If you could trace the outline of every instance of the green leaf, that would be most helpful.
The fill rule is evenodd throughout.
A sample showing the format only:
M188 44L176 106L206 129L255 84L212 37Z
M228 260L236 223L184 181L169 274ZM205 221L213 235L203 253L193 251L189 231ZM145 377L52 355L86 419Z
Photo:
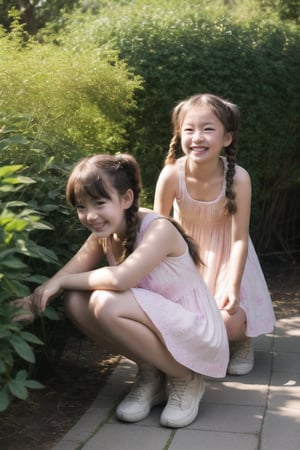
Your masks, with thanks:
M60 320L60 318L57 312L53 307L50 306L49 305L41 315L51 320Z
M35 181L28 177L20 176L15 176L17 177L13 177L3 178L2 183L13 185L20 184L30 184L35 183Z
M19 336L15 336L13 335L8 338L9 341L12 346L18 355L23 359L29 362L34 363L35 361L35 357L33 352L31 348L24 339L23 339Z
M18 250L17 247L11 247L13 248L9 248L4 250L0 252L0 261L7 258L7 256L13 254L14 256L14 253Z
M28 342L39 345L44 345L43 341L41 341L38 337L31 333L27 331L22 331L20 334L22 338L26 340Z
M3 286L5 283L5 288L9 290L10 292L9 298L10 297L21 298L27 296L30 292L28 288L24 283L24 281L21 283L17 280L17 276L15 275L11 277L15 278L14 279L13 282L7 278L4 278L2 281ZM23 277L21 276L25 274L20 274L20 279L24 280L24 276ZM1 296L1 290L0 292L0 298ZM4 298L8 298L7 296L5 297L4 295Z
M45 204L44 206L43 204L42 210L45 212L50 212L55 210L59 210L59 205L55 204Z
M15 379L19 381L25 381L27 379L27 375L28 375L26 370L19 370L17 374L16 373L16 377Z
M15 333L19 333L20 327L20 326L18 323L14 322L10 322L6 324L1 324L1 331L7 330L7 331ZM13 307L9 307L14 311L18 311L21 309L11 306ZM10 321L10 318L9 319Z
M8 184L0 186L0 192L6 193L10 192L14 192L18 190L18 187L17 187L10 185L6 185Z
M14 380L10 380L8 384L8 388L12 395L22 400L26 400L28 397L28 391L23 381Z
M6 204L7 208L16 207L23 207L27 206L27 203L26 202L18 201L10 201L12 202L7 202Z
M2 178L13 174L18 171L24 167L23 165L11 165L9 166L4 166L0 167L0 177Z
M15 378L15 381L22 383L26 388L35 389L40 389L44 388L44 385L43 385L39 382L31 379L27 379L28 374L26 370L20 370L17 374Z
M41 284L45 282L48 278L43 275L35 274L36 275L32 275L27 278L27 279L29 282L33 282L39 284Z
M20 213L20 217L33 218L33 220L39 220L40 218L40 217L36 211L34 209L30 208L24 208Z
M18 175L16 179L17 181L18 182L24 184L31 184L36 183L36 181L29 177L24 176L20 175Z
M54 227L45 223L37 221L32 221L32 223L31 224L34 229L45 230L54 230Z
M33 242L29 241L25 244L22 240L21 242L19 242L23 244L22 249L22 253L32 257L35 258L39 258L46 262L50 262L53 263L57 262L57 257L55 253L50 249L37 245Z
M27 220L23 220L16 218L12 219L11 219L9 223L5 226L5 230L6 232L15 231L19 232L24 230L28 225L28 221Z
M21 270L19 269L24 269L27 267L19 258L11 256L10 256L4 260L1 260L1 266L3 266L9 268L16 269Z
M26 380L25 383L24 383L27 388L32 389L44 389L45 387L45 386L37 381L33 380Z

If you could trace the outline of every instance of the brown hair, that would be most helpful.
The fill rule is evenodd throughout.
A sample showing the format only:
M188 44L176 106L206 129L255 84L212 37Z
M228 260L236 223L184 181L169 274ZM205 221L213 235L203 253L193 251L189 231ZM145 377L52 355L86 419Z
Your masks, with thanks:
M237 137L239 126L239 110L237 106L230 102L212 94L197 94L189 98L178 103L173 110L172 116L173 136L170 142L168 153L164 164L174 164L176 159L180 155L181 149L181 129L184 118L188 111L197 106L208 105L212 111L222 123L226 132L231 133L232 141L224 150L227 162L227 167L225 176L226 180L226 189L225 193L227 200L226 209L229 214L234 214L236 210L235 194L232 188L235 171L237 148Z
M136 239L138 224L139 198L142 186L140 169L139 165L133 156L126 154L111 155L109 154L100 154L87 157L81 160L74 168L69 177L66 188L66 197L68 202L75 208L81 195L88 195L93 198L97 198L101 197L111 199L110 185L121 195L125 194L129 188L133 191L134 197L132 205L126 210L127 236L123 243L124 250L119 262L123 261L129 254L133 252ZM197 246L193 241L173 219L165 218L171 221L181 234L186 241L192 258L196 265L200 263Z

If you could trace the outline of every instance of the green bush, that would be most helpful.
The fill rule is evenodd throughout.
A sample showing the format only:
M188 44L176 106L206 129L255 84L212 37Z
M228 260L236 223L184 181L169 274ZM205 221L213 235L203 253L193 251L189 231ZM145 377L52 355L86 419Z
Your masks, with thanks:
M57 158L48 156L51 151L40 135L36 136L34 130L35 122L30 115L25 116L0 116L0 148L3 164L11 164L18 165L22 160L22 173L32 180L31 184L23 185L22 190L16 190L10 193L10 199L26 202L28 206L38 212L39 216L43 218L43 223L48 226L43 229L32 229L31 234L32 241L45 248L51 249L56 258L48 261L38 261L31 258L30 263L31 270L38 272L48 277L58 270L74 252L78 249L79 241L82 241L81 233L77 231L78 225L74 218L74 213L66 204L64 192L67 176L71 166L70 156L61 154L60 159L66 162L56 163Z
M37 272L33 273L27 262L28 258L42 260L46 262L52 262L56 260L55 254L51 251L38 245L30 239L29 234L34 230L51 229L48 225L42 223L36 211L28 207L26 203L22 201L6 200L21 190L25 185L32 184L33 180L19 174L22 166L11 165L0 167L0 278L1 282L0 301L0 412L5 411L14 397L25 401L28 396L28 389L36 389L42 387L40 383L28 378L28 371L21 367L19 360L23 360L31 364L35 364L35 355L32 346L41 345L42 341L32 333L24 329L24 325L13 320L15 315L22 310L9 303L15 299L24 297L30 293L29 286L33 283L40 283L46 279ZM54 313L51 309L46 312L46 316L56 318Z
M123 61L117 60L116 51L98 48L88 44L83 47L74 45L70 48L65 48L57 43L41 44L30 38L26 43L17 21L11 34L0 36L0 57L1 61L0 80L1 89L0 108L2 115L30 115L31 119L28 132L36 141L44 143L48 157L53 156L63 162L67 157L76 160L86 154L112 150L119 151L126 141L126 125L131 119L129 112L135 108L133 93L139 86L138 79L131 74Z
M20 297L28 295L29 291L26 287L30 283L40 283L46 279L36 274L32 275L28 266L24 260L26 258L40 258L47 262L53 262L57 260L56 256L52 250L41 247L29 238L29 233L34 230L51 230L50 226L40 221L40 217L35 210L29 208L27 203L22 201L6 200L13 194L26 184L33 183L32 179L16 174L23 167L11 165L0 167L0 204L1 208L0 219L0 246L1 288L0 299L3 300L11 299L11 296Z

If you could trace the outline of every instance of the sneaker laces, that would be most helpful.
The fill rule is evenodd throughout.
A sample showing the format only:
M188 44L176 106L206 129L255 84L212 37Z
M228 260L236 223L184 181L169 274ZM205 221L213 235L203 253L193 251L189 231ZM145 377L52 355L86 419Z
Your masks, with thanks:
M148 370L149 371L143 371L137 374L136 377L135 381L132 387L127 396L127 399L136 400L138 400L142 398L148 393L149 389L149 388L153 382L155 376L152 371Z
M183 397L185 393L187 385L186 379L176 379L172 378L174 379L170 379L170 390L169 394L168 405L181 407Z

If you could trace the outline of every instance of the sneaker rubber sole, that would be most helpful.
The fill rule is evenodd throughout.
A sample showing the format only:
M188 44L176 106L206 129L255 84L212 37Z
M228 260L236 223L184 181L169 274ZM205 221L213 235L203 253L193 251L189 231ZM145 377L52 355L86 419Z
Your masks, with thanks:
M254 364L253 362L248 364L244 363L240 363L235 365L233 364L228 366L227 370L227 374L232 375L245 375L249 374L252 371Z
M135 422L140 421L146 418L150 413L153 407L163 403L166 401L166 394L164 390L157 393L145 407L139 410L135 407L134 411L130 411L130 404L134 405L134 402L128 402L125 406L120 403L116 409L116 417L120 420L126 422Z

